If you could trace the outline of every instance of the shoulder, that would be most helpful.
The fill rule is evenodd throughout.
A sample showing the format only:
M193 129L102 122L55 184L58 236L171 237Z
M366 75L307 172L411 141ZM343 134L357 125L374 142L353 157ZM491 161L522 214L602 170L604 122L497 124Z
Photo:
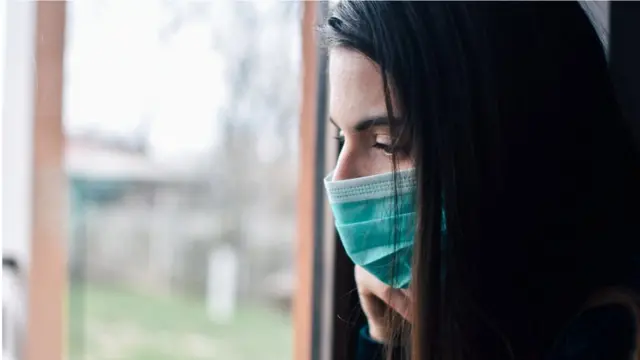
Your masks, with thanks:
M630 360L636 348L635 341L637 328L635 317L631 311L623 305L612 304L597 307L587 310L574 319L557 340L551 352L545 360ZM368 327L361 328L357 350L356 360L383 359L384 346L371 339L368 333ZM391 347L393 353L400 353L401 347ZM399 356L394 358L403 358Z
M572 322L558 339L548 360L630 360L635 349L636 325L635 315L626 306L617 304L599 306L585 311Z

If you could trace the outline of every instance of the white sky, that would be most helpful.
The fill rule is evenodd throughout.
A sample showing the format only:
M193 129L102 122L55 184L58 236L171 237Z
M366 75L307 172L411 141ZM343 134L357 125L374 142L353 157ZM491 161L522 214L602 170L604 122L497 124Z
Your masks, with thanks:
M4 56L5 52L6 22L6 9L7 5L5 1L1 1L0 6L0 116L1 118L3 113L4 89L4 77L5 65Z
M167 43L161 43L158 30L169 21L169 14L165 12L159 0L109 1L69 1L67 45L66 53L65 124L68 132L90 128L124 135L132 133L146 118L153 155L163 158L201 152L217 142L215 116L220 105L226 101L222 76L225 67L219 56L210 49L210 28L204 23L188 24Z

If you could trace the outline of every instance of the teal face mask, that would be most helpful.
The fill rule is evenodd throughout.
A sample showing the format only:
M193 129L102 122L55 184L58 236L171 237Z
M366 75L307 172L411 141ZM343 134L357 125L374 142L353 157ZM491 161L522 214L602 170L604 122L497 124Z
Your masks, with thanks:
M360 266L386 284L395 288L407 288L410 282L416 217L415 210L416 184L415 171L411 169L396 172L395 183L393 173L389 173L339 181L332 181L333 174L329 174L325 179L325 186L334 217L337 230L347 253L355 264Z

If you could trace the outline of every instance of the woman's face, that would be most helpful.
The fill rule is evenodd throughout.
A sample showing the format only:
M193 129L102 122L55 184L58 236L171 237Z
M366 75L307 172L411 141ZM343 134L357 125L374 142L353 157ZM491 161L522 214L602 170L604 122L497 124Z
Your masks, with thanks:
M384 94L383 79L378 65L360 53L352 50L341 48L330 49L329 81L330 85L330 118L339 130L339 135L344 142L334 173L334 180L343 180L391 172L393 168L391 150L395 140L392 136L389 125L390 121L399 121L388 118ZM403 152L395 152L399 170L406 169L413 167L410 157ZM395 112L397 108L396 102L392 98L392 106Z

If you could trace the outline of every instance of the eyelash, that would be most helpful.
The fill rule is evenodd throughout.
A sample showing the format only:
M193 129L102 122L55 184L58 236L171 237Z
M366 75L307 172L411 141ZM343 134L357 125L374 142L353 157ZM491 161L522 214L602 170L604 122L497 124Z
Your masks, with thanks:
M375 143L372 147L381 150L386 154L384 155L393 155L394 152L399 152L396 150L394 150L392 146L385 144L379 143ZM345 136L334 136L334 139L337 140L340 146L344 145L345 138L343 137Z
M376 143L372 146L375 148L379 149L383 151L385 155L393 155L394 152L396 152L393 148L392 146L385 144L380 143Z

